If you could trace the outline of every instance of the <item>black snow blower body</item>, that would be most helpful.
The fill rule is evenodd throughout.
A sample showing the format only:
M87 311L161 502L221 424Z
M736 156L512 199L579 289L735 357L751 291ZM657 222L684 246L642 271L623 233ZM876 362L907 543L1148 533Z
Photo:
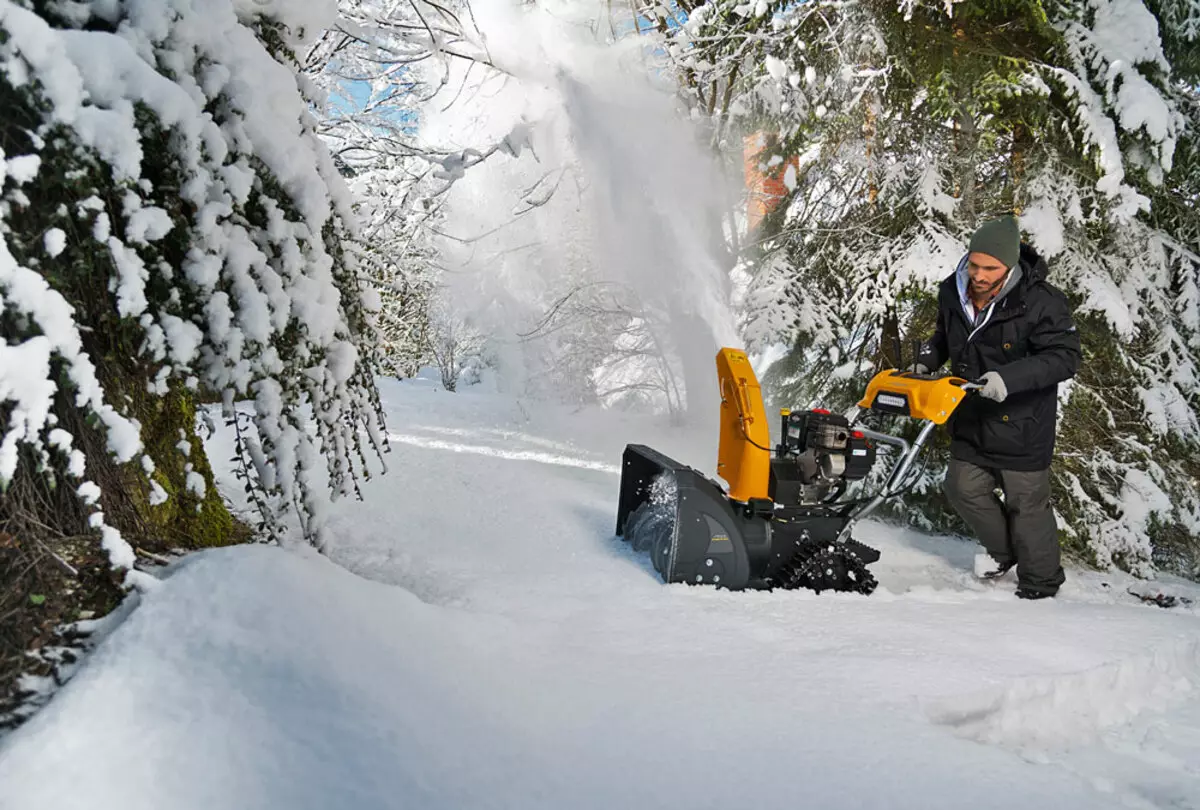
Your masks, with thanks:
M878 583L867 567L879 559L880 552L850 537L854 523L903 490L913 462L936 425L944 423L970 390L979 386L962 379L886 370L875 375L852 415L839 415L824 409L780 412L779 441L773 448L759 383L744 352L725 347L716 356L721 405L721 420L717 472L729 485L727 492L716 480L645 445L631 444L624 450L616 533L649 556L665 583L709 584L732 589L805 588L870 594ZM927 421L914 443L855 425L863 408ZM898 457L881 490L872 496L841 500L849 484L867 477L875 464L879 443L896 445Z

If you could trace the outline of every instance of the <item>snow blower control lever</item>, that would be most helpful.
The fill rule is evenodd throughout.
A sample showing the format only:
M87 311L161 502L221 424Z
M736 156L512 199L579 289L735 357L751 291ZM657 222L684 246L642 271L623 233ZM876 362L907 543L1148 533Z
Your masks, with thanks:
M820 407L805 411L786 409L780 411L779 440L772 450L769 425L757 379L744 352L726 347L717 354L718 389L721 399L717 474L727 482L727 489L706 475L642 444L627 444L623 457L616 534L650 555L653 566L665 582L712 584L736 590L747 588L803 588L871 593L878 583L866 567L879 559L880 553L851 537L856 522L912 485L909 480L913 463L937 425L945 423L977 383L954 377L936 377L891 369L876 373L856 407L843 416ZM842 500L850 482L866 480L875 466L878 444L894 445L900 452L883 486L875 494ZM914 442L857 425L862 411L900 415L926 422Z

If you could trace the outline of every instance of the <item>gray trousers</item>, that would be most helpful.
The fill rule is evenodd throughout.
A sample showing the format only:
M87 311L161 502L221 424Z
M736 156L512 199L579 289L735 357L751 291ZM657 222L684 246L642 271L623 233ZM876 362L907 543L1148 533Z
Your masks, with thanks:
M1016 560L1019 587L1054 594L1064 581L1056 523L1050 504L1050 469L1032 472L1015 471L981 467L952 457L948 468L944 488L952 506L972 530L989 554L1001 565ZM997 487L1005 493L1003 503L995 494Z

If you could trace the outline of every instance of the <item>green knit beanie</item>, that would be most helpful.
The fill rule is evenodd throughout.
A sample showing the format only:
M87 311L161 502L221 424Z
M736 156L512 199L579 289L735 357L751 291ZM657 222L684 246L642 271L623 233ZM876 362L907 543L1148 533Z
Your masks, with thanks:
M1019 261L1021 238L1016 220L1009 215L986 223L977 229L971 238L968 252L979 252L991 256L1004 263L1007 268L1013 268Z

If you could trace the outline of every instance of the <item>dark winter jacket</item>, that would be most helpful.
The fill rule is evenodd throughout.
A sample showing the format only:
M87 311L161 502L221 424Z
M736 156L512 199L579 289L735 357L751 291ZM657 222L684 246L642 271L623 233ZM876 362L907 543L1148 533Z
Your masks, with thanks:
M965 273L965 257L956 272L942 282L939 290L937 327L933 336L922 347L917 361L934 371L948 361L953 375L976 381L987 371L996 371L1003 380L1009 396L999 403L975 394L968 396L948 422L954 457L984 466L1023 471L1043 470L1051 464L1055 444L1057 417L1057 384L1072 377L1078 370L1081 354L1080 342L1065 295L1046 281L1047 264L1029 245L1021 244L1019 264L1000 293L972 326L960 299L959 276Z

